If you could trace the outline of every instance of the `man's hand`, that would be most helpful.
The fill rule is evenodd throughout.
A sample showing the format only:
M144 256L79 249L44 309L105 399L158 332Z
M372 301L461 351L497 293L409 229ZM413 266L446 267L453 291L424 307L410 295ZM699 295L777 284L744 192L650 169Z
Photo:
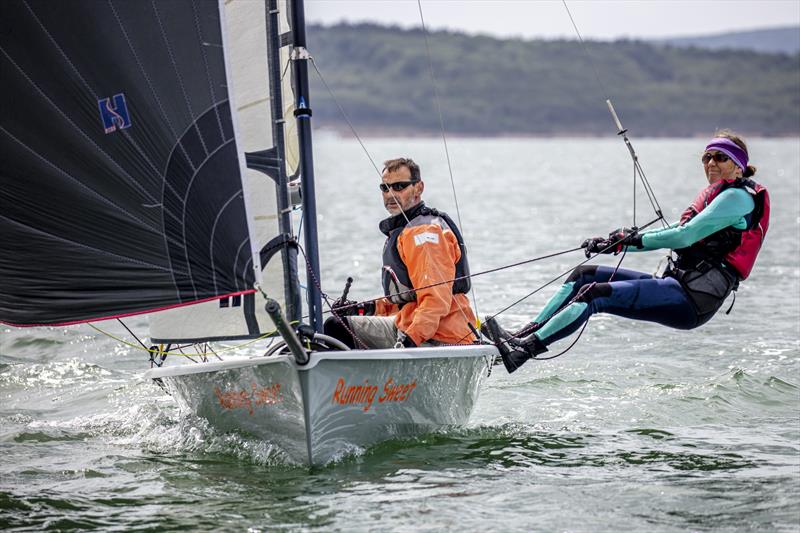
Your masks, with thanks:
M416 348L417 345L410 336L408 336L405 332L398 330L396 348L399 348L401 344L403 348Z
M374 315L375 311L375 303L372 301L360 302L352 301L340 298L332 303L331 307L332 313L339 317L350 316L359 316Z

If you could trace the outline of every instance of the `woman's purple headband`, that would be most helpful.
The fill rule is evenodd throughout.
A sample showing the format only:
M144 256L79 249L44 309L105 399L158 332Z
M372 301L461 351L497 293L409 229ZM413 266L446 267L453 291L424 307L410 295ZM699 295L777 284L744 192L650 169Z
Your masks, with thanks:
M746 151L730 139L723 137L718 137L712 139L705 149L706 151L715 150L723 153L729 157L736 165L744 171L746 169L748 162L748 156Z

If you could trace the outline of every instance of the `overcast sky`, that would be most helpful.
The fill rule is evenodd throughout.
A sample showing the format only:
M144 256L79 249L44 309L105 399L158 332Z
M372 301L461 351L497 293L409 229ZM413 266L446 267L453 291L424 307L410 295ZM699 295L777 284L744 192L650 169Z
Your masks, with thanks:
M712 34L777 26L800 25L800 0L568 0L567 4L583 37L589 39L648 38ZM575 32L561 0L421 0L426 26L430 29L446 29L505 37L512 36L531 38L575 38ZM354 22L368 21L405 27L420 26L420 19L417 0L305 0L307 22L329 24L345 21Z

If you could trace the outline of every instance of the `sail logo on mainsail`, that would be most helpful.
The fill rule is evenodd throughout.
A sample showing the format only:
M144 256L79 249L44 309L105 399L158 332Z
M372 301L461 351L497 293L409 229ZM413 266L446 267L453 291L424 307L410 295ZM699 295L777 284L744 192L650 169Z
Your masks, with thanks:
M107 134L115 131L118 129L125 129L131 126L131 123L124 95L121 93L113 96L113 105L112 98L107 98L99 99L98 103L105 133Z

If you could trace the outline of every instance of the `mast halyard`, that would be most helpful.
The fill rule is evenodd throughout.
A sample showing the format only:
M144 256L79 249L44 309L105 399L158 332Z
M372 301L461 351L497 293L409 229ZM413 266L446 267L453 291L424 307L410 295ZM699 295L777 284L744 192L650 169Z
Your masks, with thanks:
M296 91L296 105L295 114L297 121L300 155L301 183L304 223L304 237L307 268L307 296L310 325L318 332L322 332L322 306L319 286L320 280L319 256L314 177L311 129L311 116L308 75L305 22L303 0L292 0L291 5L292 30L294 46L292 57Z

